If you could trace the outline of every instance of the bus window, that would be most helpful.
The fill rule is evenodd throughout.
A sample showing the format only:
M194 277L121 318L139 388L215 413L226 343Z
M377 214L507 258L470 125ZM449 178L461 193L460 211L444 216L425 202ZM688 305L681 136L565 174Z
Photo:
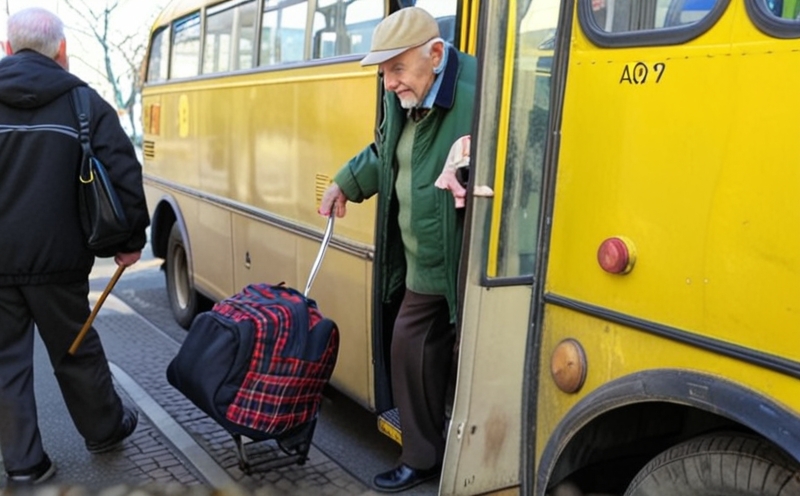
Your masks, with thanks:
M274 65L283 63L300 61L304 60L305 32L308 7L308 2L304 0L265 0L261 31L261 46L259 62L260 66Z
M416 0L415 6L422 8L431 13L438 21L440 30L441 37L453 45L455 42L456 18L457 0Z
M155 32L152 38L151 42L149 58L147 70L147 82L156 82L163 81L167 79L169 56L169 36L170 30L168 26Z
M203 68L203 74L221 72L252 67L253 59L253 44L255 36L255 16L256 4L254 0L243 4L238 0L216 6L207 10Z
M711 9L715 5L715 0L685 0L683 1L673 1L668 8L664 24L666 26L676 26L694 23L702 19Z
M765 5L770 13L776 17L788 20L800 20L800 0L758 0Z
M384 16L384 2L377 0L320 0L317 4L314 20L314 48L312 57L316 59L344 55L365 53L369 51L373 29Z
M512 278L533 276L537 254L540 203L542 192L542 180L550 104L550 71L559 9L558 4L547 0L533 0L520 19L520 31L516 39L514 71L510 80L513 84L505 90L509 93L507 114L501 113L496 117L506 131L497 136L497 149L492 152L496 159L494 204L485 208L491 208L491 234L489 238L486 274L490 278Z
M177 78L190 77L198 75L200 58L200 14L196 13L175 22L172 49L171 78Z
M596 24L601 30L611 33L654 30L670 27L694 24L702 20L720 0L585 0L591 2L591 8Z

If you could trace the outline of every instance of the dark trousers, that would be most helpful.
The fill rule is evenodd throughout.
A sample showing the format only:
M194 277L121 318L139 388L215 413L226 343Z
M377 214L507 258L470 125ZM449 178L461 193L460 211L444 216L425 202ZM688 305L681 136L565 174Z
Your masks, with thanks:
M446 396L455 339L454 327L449 323L449 311L446 299L442 296L423 295L406 290L394 327L391 349L391 366L394 403L398 407L402 432L402 448L401 462L417 469L429 469L441 463L445 448L444 429Z
M44 453L37 421L36 401L34 395L33 368L34 323L44 343L68 411L79 433L88 441L103 441L111 436L122 417L122 403L114 388L107 360L98 335L93 328L89 331L74 356L68 354L68 350L90 313L88 298L89 284L85 283L26 286L0 286L0 449L6 471L25 470L40 462Z

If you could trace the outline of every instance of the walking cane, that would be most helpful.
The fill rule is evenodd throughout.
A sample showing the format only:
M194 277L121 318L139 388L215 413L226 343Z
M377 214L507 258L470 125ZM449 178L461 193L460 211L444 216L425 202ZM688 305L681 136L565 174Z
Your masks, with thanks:
M80 332L73 342L69 350L69 355L74 355L92 324L105 300L115 285L125 269L125 265L119 265L116 270L113 276L107 285L104 291L96 303L92 311Z

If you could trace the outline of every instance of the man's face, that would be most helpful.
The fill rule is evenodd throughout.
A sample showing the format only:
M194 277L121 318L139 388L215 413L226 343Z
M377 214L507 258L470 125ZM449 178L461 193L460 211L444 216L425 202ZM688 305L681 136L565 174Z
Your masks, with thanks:
M430 55L426 55L426 50L424 46L411 49L381 64L378 69L383 75L384 86L385 90L395 93L400 101L403 108L409 109L418 106L428 93L435 79L434 68L438 66L443 54L443 44L435 43L432 48Z

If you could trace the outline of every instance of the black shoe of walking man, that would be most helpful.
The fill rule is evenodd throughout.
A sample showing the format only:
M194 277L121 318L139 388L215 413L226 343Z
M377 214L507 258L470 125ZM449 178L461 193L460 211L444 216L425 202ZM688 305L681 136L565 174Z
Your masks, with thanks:
M123 406L123 415L120 423L111 437L103 441L97 442L86 441L86 449L93 454L101 454L112 450L133 433L138 423L138 412L134 409L127 406Z
M9 488L16 487L38 485L50 479L56 472L56 466L51 461L46 453L41 462L27 470L9 471L7 474L7 484Z

